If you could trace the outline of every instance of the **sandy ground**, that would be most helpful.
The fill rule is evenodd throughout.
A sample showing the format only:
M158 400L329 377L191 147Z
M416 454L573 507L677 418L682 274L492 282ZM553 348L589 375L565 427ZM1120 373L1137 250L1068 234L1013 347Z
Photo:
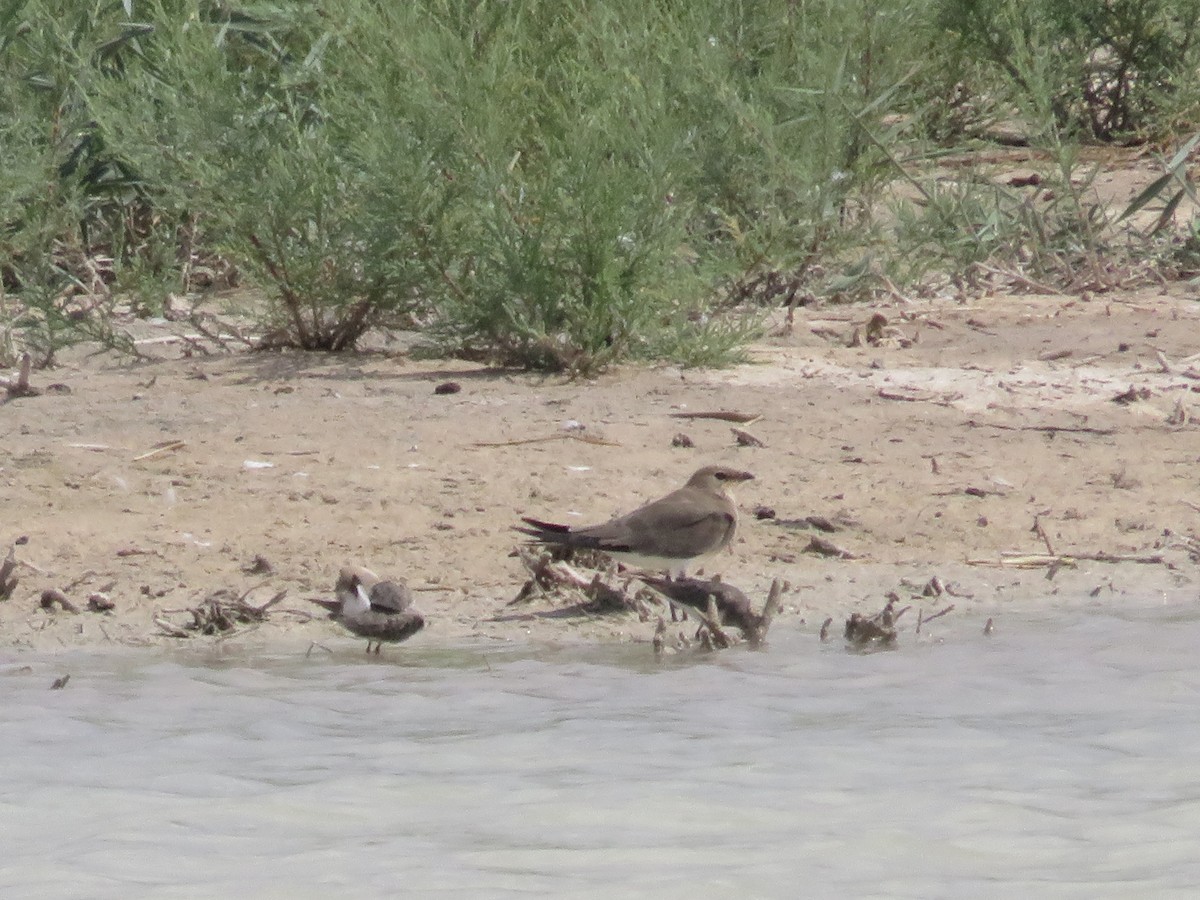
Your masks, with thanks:
M136 363L74 351L59 369L34 374L35 387L59 381L70 389L11 401L0 408L0 541L15 546L20 583L0 608L0 647L40 649L104 644L193 645L220 640L250 647L361 647L304 598L330 595L339 567L351 561L408 580L429 625L413 642L455 643L473 637L536 642L649 641L655 624L630 613L596 615L548 597L510 606L525 580L512 527L521 513L579 524L604 519L675 488L703 463L730 462L757 475L737 493L743 517L736 545L709 567L759 601L776 576L788 583L776 628L818 629L826 617L878 609L891 589L930 612L954 602L952 617L978 620L1062 604L1195 602L1200 506L1200 306L1194 288L1175 286L1127 295L994 297L970 307L948 301L799 311L793 329L756 345L751 364L720 371L625 367L586 383L412 359L401 349L362 355L252 353L182 358L177 343L145 343L162 360ZM187 623L187 610L221 589L259 605L286 588L267 621L222 637L171 638L155 620ZM1053 570L995 565L1006 553L1047 554L1047 542L1060 555L1128 555L1161 562L1085 560ZM676 419L676 413L733 409L762 416L746 428L766 446L738 447L727 421ZM808 515L827 518L839 530L823 535L856 557L836 560L811 554ZM878 312L888 321L881 343L846 347L846 338ZM38 600L45 589L60 588L82 611L43 610ZM920 597L920 587L936 575L958 596ZM112 612L86 612L87 597L99 590L116 604ZM436 395L435 386L452 379L462 390ZM693 449L671 446L678 432L691 436ZM159 325L142 337L165 336L174 326ZM270 572L253 572L256 555L269 562ZM755 518L757 507L774 509L775 520ZM181 444L147 456L167 440Z

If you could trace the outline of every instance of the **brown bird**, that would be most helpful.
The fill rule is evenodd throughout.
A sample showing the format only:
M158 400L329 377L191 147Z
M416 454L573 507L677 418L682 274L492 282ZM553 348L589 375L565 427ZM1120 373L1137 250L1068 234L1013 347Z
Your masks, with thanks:
M374 653L379 654L383 642L400 643L423 629L425 623L422 615L412 607L412 595L404 580L380 580L374 573L362 568L346 567L341 570L336 587L337 600L315 599L311 601L328 609L332 618L352 633L368 639L367 652L375 645Z
M682 575L690 564L713 555L727 546L735 536L738 519L736 505L727 488L728 484L754 479L750 473L718 465L704 467L694 473L684 487L607 523L578 528L522 517L528 528L516 528L522 533L532 536L538 543L602 551L623 562L673 575Z

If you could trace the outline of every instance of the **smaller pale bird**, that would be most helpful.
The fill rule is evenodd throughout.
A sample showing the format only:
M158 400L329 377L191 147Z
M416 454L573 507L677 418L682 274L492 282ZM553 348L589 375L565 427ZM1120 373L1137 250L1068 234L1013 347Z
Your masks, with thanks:
M423 629L425 623L422 615L412 607L412 594L404 581L381 580L369 570L355 567L341 569L336 587L337 600L315 599L311 601L330 610L331 617L349 631L368 640L367 653L375 645L374 653L379 654L383 642L400 643Z
M522 517L528 527L515 529L533 537L538 543L602 551L625 563L656 571L664 571L673 576L682 575L688 566L715 554L729 545L736 533L738 518L736 505L728 489L729 484L754 479L751 473L716 465L703 467L694 473L684 487L607 523L579 528Z

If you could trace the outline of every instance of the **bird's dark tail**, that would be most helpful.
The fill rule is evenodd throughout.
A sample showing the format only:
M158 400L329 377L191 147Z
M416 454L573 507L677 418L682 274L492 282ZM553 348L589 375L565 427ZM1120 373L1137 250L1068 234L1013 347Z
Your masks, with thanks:
M532 527L528 528L514 527L515 531L538 538L554 542L558 539L570 535L571 531L570 527L565 525L546 522L528 517L521 517L523 522Z

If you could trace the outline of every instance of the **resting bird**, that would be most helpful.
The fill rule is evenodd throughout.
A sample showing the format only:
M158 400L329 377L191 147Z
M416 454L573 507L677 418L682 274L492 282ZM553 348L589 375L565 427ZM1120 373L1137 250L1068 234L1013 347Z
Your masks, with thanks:
M332 618L352 633L367 639L367 651L369 654L374 643L374 653L379 654L383 642L400 643L423 629L425 623L422 615L412 607L412 594L404 581L381 580L367 569L348 567L341 570L336 588L337 600L315 599L311 601L329 609Z
M701 468L693 474L684 487L607 523L578 528L521 517L528 527L516 529L534 538L538 543L602 551L625 563L677 576L683 574L689 565L713 555L726 547L735 537L738 519L736 505L727 488L728 484L754 479L750 473L719 465Z

